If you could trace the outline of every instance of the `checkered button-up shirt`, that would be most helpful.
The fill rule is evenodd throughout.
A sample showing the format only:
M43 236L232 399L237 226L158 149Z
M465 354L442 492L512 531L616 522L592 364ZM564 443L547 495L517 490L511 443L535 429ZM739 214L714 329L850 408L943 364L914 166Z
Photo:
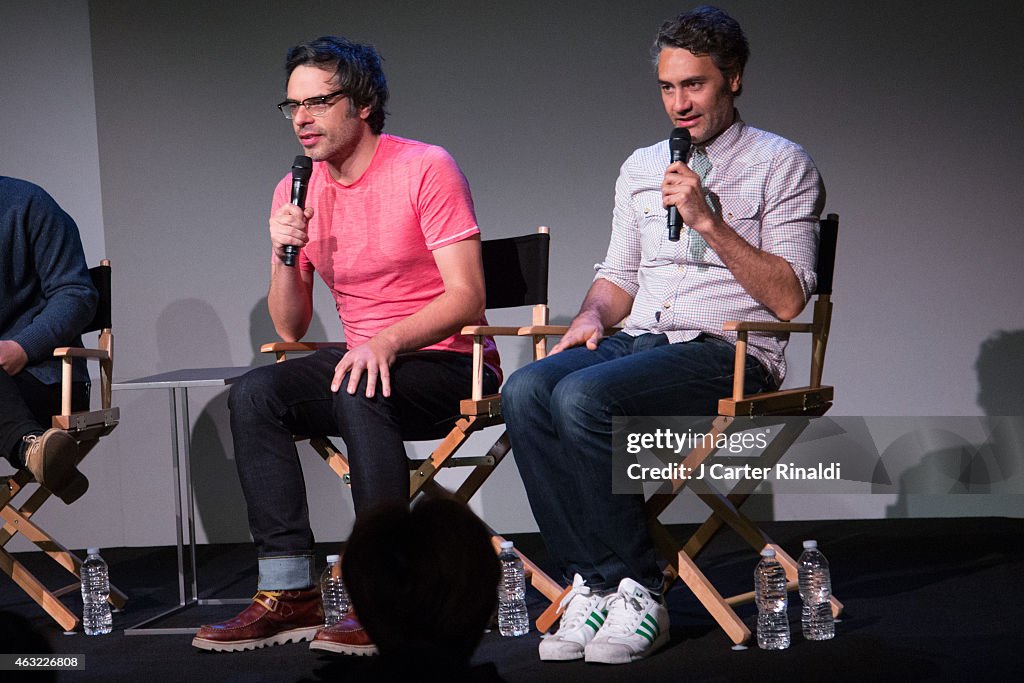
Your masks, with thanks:
M668 241L666 209L662 205L661 186L670 155L667 140L652 146L636 150L623 164L616 185L611 240L605 260L595 266L596 275L617 285L635 299L623 331L634 336L646 333L665 333L672 343L692 340L702 333L735 342L736 335L722 330L726 320L775 321L773 314L746 292L711 248L693 251L701 260L693 261L689 242L699 235L687 227L678 242ZM791 265L807 300L815 290L818 220L825 201L824 185L812 160L800 146L773 134L746 125L738 120L704 148L713 166L705 184L717 213L752 246L783 258ZM762 362L780 383L787 372L784 351L789 335L750 333L748 352Z

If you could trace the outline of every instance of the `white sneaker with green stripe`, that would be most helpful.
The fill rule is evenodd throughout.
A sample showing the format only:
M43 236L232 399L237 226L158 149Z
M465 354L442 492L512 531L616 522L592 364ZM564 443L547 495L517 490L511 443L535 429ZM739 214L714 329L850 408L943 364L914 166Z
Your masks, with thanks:
M572 588L559 605L564 609L558 631L544 636L539 645L540 660L549 661L569 661L583 658L585 648L605 622L607 611L604 607L605 599L591 593L590 588L586 586L582 577L578 573L574 578Z
M591 642L585 646L585 661L613 664L626 663L647 656L666 643L669 638L669 622L667 609L660 603L642 586L632 579L624 578L619 585L617 593L607 597L604 606L608 613L603 625Z

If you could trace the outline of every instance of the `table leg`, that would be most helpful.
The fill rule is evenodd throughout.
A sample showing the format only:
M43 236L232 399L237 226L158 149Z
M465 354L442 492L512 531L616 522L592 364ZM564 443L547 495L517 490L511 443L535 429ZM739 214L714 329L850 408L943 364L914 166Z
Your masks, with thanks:
M195 539L191 508L191 481L189 476L188 441L188 425L187 396L182 403L185 426L183 432L185 443L185 479L184 484L187 492L189 510L188 514L191 551L191 595L186 589L186 558L184 550L184 525L182 499L182 480L178 414L179 388L169 388L169 397L171 428L171 444L176 526L176 542L178 573L179 605L146 620L124 631L126 636L143 635L184 634L195 632L195 628L152 628L147 626L198 603L198 593L195 582Z
M188 405L188 391L187 386L179 389L182 419L184 482L184 487L186 499L185 506L187 518L189 541L189 572L191 579L191 590L192 600L199 601L199 596L197 574L196 551L195 513L191 472L191 458L190 451L191 429Z

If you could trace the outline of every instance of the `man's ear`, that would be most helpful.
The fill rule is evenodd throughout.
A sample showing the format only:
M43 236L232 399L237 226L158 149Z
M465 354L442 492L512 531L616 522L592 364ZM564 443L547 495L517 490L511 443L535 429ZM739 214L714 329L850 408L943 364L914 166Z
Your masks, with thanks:
M739 92L742 84L742 73L736 73L729 79L729 83L730 89L733 94L734 95Z

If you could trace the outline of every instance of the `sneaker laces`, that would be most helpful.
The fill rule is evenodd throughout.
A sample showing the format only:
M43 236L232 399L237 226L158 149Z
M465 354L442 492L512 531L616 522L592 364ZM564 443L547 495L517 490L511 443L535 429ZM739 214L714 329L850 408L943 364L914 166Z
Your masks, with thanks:
M620 592L611 597L607 604L608 614L605 622L601 629L602 635L619 636L629 636L635 632L645 612L645 608L635 596L624 594Z
M562 613L559 631L576 629L589 615L589 598L591 594L591 590L580 575L576 573L571 589L562 599L559 605L559 609ZM588 599L584 600L573 601L578 595ZM557 635L557 634L543 634L545 638Z

